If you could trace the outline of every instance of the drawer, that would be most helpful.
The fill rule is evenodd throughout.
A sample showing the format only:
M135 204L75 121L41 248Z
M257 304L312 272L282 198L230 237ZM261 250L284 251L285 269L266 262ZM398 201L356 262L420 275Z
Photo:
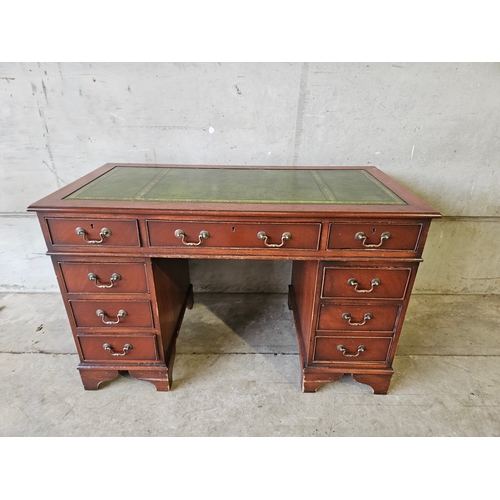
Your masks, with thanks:
M342 250L397 250L416 251L418 242L422 228L422 224L389 224L367 223L361 222L359 223L330 223L327 249Z
M140 241L137 220L94 219L46 218L49 229L53 245L87 246L88 245L95 248L99 246L125 246L140 247Z
M313 361L324 363L351 363L380 362L384 363L388 361L389 350L392 342L392 337L316 337L315 344Z
M58 264L62 274L65 287L68 293L148 293L148 289L145 266L143 263L89 263L59 262Z
M321 296L323 298L341 298L398 299L403 299L407 291L412 269L406 268L359 267L349 267L325 266L323 272L323 278Z
M319 308L318 331L362 331L393 332L401 307L400 305L362 304L330 304L322 303Z
M156 335L122 335L116 336L78 334L77 338L81 348L83 360L90 361L122 363L142 361L148 362L155 361L159 359L156 339Z
M135 328L152 328L154 325L150 301L124 301L117 300L113 301L103 300L69 300L69 301L77 327L113 328L118 329L134 327Z
M153 247L161 246L190 248L199 246L203 248L218 247L241 248L265 248L272 245L289 249L319 249L321 223L299 224L248 224L225 222L221 223L205 222L168 222L149 220L147 223L149 239L149 245ZM274 246L270 248L278 248Z

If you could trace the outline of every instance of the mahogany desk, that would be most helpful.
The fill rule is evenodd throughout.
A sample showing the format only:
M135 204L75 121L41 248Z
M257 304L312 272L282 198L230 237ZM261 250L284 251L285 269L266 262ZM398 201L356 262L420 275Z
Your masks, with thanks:
M85 389L97 389L101 382L116 378L120 370L126 370L134 377L151 382L160 391L170 390L176 342L186 307L194 305L187 259L199 258L293 260L289 300L296 327L302 370L302 387L305 392L315 391L320 385L340 379L346 373L352 373L355 380L370 385L377 394L386 394L393 374L392 363L430 223L439 213L375 167L270 167L107 164L28 207L37 212L56 274L81 362L78 367Z

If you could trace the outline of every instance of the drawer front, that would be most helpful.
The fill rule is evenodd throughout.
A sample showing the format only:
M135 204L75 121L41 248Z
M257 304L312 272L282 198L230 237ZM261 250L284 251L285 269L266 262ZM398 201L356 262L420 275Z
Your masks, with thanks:
M148 289L145 266L143 263L87 263L59 262L58 264L62 273L64 284L68 293L148 293Z
M333 363L351 363L380 362L384 363L388 361L389 350L392 342L392 337L316 337L315 342L314 356L313 358L314 362Z
M411 274L411 268L389 268L361 267L357 268L353 267L329 267L325 266L323 273L323 278L321 296L322 298L385 299L403 299L407 290Z
M331 223L330 228L327 249L342 250L397 250L416 251L419 238L422 228L422 224L388 224L366 223Z
M77 338L80 345L84 361L89 361L122 363L142 361L150 362L159 360L156 338L156 335L150 335L142 336L132 335L128 336L124 335L115 336L78 334Z
M318 323L318 331L357 331L364 332L368 331L385 332L393 332L401 307L400 305L348 304L320 304Z
M139 247L140 243L138 225L136 220L94 219L70 219L48 218L47 221L53 245L88 246L94 249L98 247L116 246Z
M69 300L69 301L77 327L112 328L119 330L130 327L139 328L152 328L154 325L150 301L122 301L118 300L114 301L102 300Z
M189 222L166 222L149 220L147 222L150 246L155 247L161 246L165 247L202 248L218 247L239 248L267 248L271 245L278 245L286 249L309 249L318 250L321 224L317 223L305 224L246 224L226 222L221 223ZM181 239L184 234L184 243ZM274 246L270 248L278 248Z

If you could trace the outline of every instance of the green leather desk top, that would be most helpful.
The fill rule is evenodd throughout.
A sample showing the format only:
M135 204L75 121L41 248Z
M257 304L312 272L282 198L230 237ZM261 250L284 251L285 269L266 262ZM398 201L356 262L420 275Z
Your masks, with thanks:
M381 205L406 205L405 202L364 169L339 169L335 170L317 169L289 169L215 168L184 168L117 166L64 198L68 200L89 200L218 203L287 204Z

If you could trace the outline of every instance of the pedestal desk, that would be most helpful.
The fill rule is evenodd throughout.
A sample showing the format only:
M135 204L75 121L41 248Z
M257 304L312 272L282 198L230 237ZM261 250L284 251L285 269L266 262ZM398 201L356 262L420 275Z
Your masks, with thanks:
M80 359L79 370L85 389L97 389L101 382L114 379L124 369L132 376L152 383L160 392L171 389L176 342L185 310L194 304L188 262L192 258L292 260L293 264L288 303L293 313L297 334L304 392L309 392L350 372L356 381L371 386L376 394L386 394L393 374L392 364L430 222L441 214L375 167L276 167L107 164L28 207L36 211L55 270Z

